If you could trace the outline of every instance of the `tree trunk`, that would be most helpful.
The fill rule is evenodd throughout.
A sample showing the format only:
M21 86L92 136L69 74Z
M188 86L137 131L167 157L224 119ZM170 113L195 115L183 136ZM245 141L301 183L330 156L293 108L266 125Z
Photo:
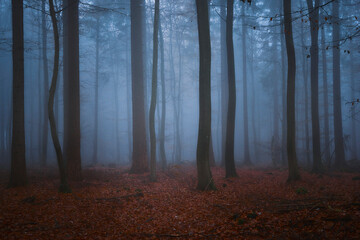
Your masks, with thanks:
M42 147L41 166L44 167L46 166L47 158L48 135L48 115L47 108L48 110L47 104L46 104L48 100L49 82L48 63L47 54L47 34L46 19L45 4L45 0L42 0L42 54L43 65L44 83L44 94L43 107L44 111L43 116L43 122L42 143Z
M59 61L59 36L56 17L53 2L53 0L49 0L50 13L53 27L55 46L54 63L54 67L51 85L49 93L48 108L48 114L50 125L51 135L53 140L54 146L56 153L59 170L60 176L60 184L59 191L65 193L72 192L67 182L67 175L65 165L63 161L63 157L59 139L57 134L55 118L53 108L57 81L58 77Z
M144 6L144 0L131 0L131 58L132 80L132 101L133 123L133 145L132 162L131 173L143 173L148 171L147 142L146 134L145 111L144 86L144 79L143 40L143 27L144 29L142 18L142 9Z
M159 28L160 46L160 51L161 57L160 55L161 65L161 100L162 98L161 107L161 120L160 133L159 140L160 148L159 146L160 154L160 158L162 170L165 170L167 163L165 149L165 127L166 113L166 109L165 80L165 75L164 54L164 42L162 29L161 24L159 24Z
M350 110L352 111L351 117L352 115L351 121L351 125L352 133L351 137L352 145L352 158L353 160L357 160L357 150L358 152L357 145L357 128L355 116L356 112L356 110L354 107ZM353 52L350 57L350 67L351 95L351 101L355 101L356 99L356 90L355 71L354 63L355 61ZM355 49L355 45L353 45L354 47Z
M150 181L156 181L156 144L155 121L155 114L157 95L157 83L158 61L158 37L159 15L159 0L155 0L154 26L153 35L153 56L152 79L152 83L151 100L149 116L150 139L151 150L150 169Z
M128 136L128 145L129 159L129 163L131 163L132 159L132 130L131 132L132 126L132 120L131 115L132 117L131 98L131 85L130 87L131 81L129 67L130 56L129 51L129 42L130 41L126 40L126 50L125 48L126 56L126 65L125 63L126 71L125 69L126 75L126 86L127 92L126 90L127 98L127 122L128 132L127 130Z
M228 104L227 119L226 132L225 155L225 162L226 178L237 176L235 165L234 156L234 139L235 121L236 99L235 69L234 62L233 34L233 10L234 0L227 0L227 10L226 33L227 52L228 74L228 91L229 89L228 98Z
M296 69L295 52L293 40L292 29L291 4L291 0L283 0L284 12L284 30L288 61L287 91L287 150L289 171L288 182L295 181L300 179L297 162L296 153L296 139L295 132L296 134L295 121L295 79Z
M79 0L64 0L63 22L64 26L64 31L63 40L64 44L63 51L63 57L64 99L64 136L63 140L64 156L64 160L68 173L69 179L79 181L82 179L81 170L80 136L80 95L79 72L79 14L78 10L79 4Z
M309 114L308 105L308 78L308 64L306 60L305 45L303 28L301 28L301 42L303 47L302 56L303 75L304 85L305 111L305 137L306 159L307 167L310 167L311 163L310 152L310 147L309 128L309 119L308 112Z
M324 25L321 29L321 35L322 55L323 78L324 98L324 149L324 155L325 155L324 159L326 164L330 165L330 148L329 127L329 108L328 91L327 70L327 62L325 42L325 29L324 31L325 26Z
M248 109L247 88L247 61L246 40L245 9L245 3L242 7L243 22L242 23L242 43L243 63L243 90L244 122L244 164L248 166L252 164L251 161L249 151L248 120Z
M318 37L319 27L318 23L319 19L319 6L320 2L319 0L315 0L315 6L313 6L313 0L307 0L307 4L310 11L310 15L311 19L310 23L311 43L310 53L311 59L311 111L312 125L313 159L313 163L312 172L318 173L322 171L321 153L320 146L320 134L319 111L319 103L318 98L319 94L318 87L318 72L319 58Z
M25 186L27 182L25 152L25 137L24 114L24 43L23 20L23 0L12 0L12 35L13 43L12 47L13 69L13 97L12 101L13 103L12 110L13 108L12 129L11 160L11 169L9 187Z
M346 167L345 155L344 151L343 132L342 121L341 98L341 91L340 68L340 26L338 22L339 20L339 1L335 0L332 4L333 4L332 10L333 20L332 27L333 25L333 45L334 43L333 52L333 88L334 126L335 148L335 165L334 167L340 170Z
M220 82L221 88L221 158L220 160L223 167L225 164L225 153L226 131L227 118L228 104L228 80L227 63L226 28L226 0L222 0L220 8L220 32L221 38L220 36L221 58L221 84Z
M199 124L197 148L196 156L197 162L197 168L198 180L197 189L202 190L212 190L216 189L215 186L210 168L209 157L209 150L211 134L211 61L211 53L210 32L208 12L208 5L207 1L200 0L196 0L197 12L198 33L199 43L200 60L199 67L200 65L199 76L199 108L200 112L199 117Z
M96 52L95 63L95 107L94 111L95 127L94 140L93 138L94 143L93 162L93 164L97 164L98 152L98 120L99 116L98 112L99 98L99 51L100 31L100 24L99 15L97 15L96 18L96 44L95 48Z
M284 40L285 36L281 35L280 34L281 42L281 66L282 84L281 88L282 96L282 137L281 150L282 166L285 166L287 161L287 146L286 148L287 141L286 137L287 133L287 123L286 118L287 120L287 115L286 108L287 110L286 93L286 87L287 89L286 82L287 80L285 76L285 47ZM280 26L282 34L284 31L284 22ZM281 7L283 8L283 4L281 4L282 6Z

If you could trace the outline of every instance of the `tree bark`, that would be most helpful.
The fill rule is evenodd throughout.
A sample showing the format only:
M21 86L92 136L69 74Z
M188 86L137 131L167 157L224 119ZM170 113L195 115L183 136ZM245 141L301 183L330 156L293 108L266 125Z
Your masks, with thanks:
M153 56L152 79L152 83L151 100L149 116L150 139L151 150L150 169L150 181L156 181L156 144L155 121L155 114L157 95L157 83L158 61L158 37L159 15L159 0L155 0L154 26L153 35Z
M228 98L228 104L227 119L226 132L225 155L225 162L226 178L237 176L235 165L234 156L234 139L235 121L236 99L235 69L234 62L233 34L233 10L234 0L227 0L227 10L226 33L227 53L228 75L228 91L229 89Z
M165 170L167 163L165 149L165 128L166 112L166 108L165 79L165 75L164 54L164 42L162 28L160 23L159 22L159 27L160 47L160 51L161 57L160 55L161 65L161 101L162 99L161 106L161 119L160 132L159 141L160 147L159 145L160 154L160 158L162 170Z
M340 32L339 13L339 0L335 0L332 4L333 4L332 10L333 20L334 20L332 24L333 28L333 45L334 43L333 52L333 91L334 125L335 149L335 162L334 167L340 170L346 167L345 155L344 151L343 132L342 121L341 98L341 91L340 68Z
M294 46L292 29L291 4L291 0L283 0L284 12L284 30L288 61L287 91L287 147L288 161L289 171L288 182L296 181L296 180L300 179L297 162L296 151L296 139L295 132L296 134L295 113L295 78L296 70L295 51Z
M250 157L249 148L249 144L248 123L248 109L247 88L247 59L246 42L246 38L245 7L245 3L242 7L242 16L243 14L242 23L242 50L243 56L243 90L244 122L244 163L247 167L248 166L252 165Z
M26 185L27 181L26 169L25 150L25 137L24 114L24 54L23 9L23 0L12 0L12 35L13 43L12 47L13 69L13 94L12 103L13 101L12 112L13 117L12 120L12 132L11 155L11 169L9 187L17 187Z
M64 0L63 22L64 26L64 31L63 40L64 44L63 51L63 58L64 98L64 137L63 141L64 155L64 160L68 172L68 176L70 180L80 181L82 178L81 172L80 133L80 95L79 72L79 8L79 0Z
M210 168L209 157L209 149L211 134L211 61L211 54L210 31L208 11L208 5L207 1L200 0L196 0L198 30L199 46L200 58L199 67L200 65L199 74L199 108L200 112L199 117L199 123L197 147L196 157L197 161L197 170L198 180L197 189L202 190L211 190L216 189L215 186Z
M60 176L60 184L59 191L65 193L70 193L71 191L67 181L67 175L65 165L63 161L63 157L61 147L58 136L56 126L55 118L53 108L56 88L58 76L59 62L59 35L56 17L53 2L53 0L49 0L49 5L54 35L55 47L54 62L54 66L52 79L49 93L48 106L48 114L50 125L51 134L54 146L56 153L59 170Z
M143 28L142 13L144 5L144 0L131 0L131 58L132 80L132 101L133 123L133 145L132 162L131 173L143 173L148 171L147 142L146 134L145 111L144 86L144 79L143 40Z

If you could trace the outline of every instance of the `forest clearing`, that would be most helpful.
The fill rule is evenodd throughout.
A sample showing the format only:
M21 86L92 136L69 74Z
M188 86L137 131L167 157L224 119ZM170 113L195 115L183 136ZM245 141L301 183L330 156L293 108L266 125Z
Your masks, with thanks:
M160 239L360 239L360 175L356 173L335 173L319 175L302 172L303 180L290 184L286 183L287 171L270 169L238 169L238 178L224 179L224 169L219 167L211 168L218 190L204 192L196 190L196 170L194 166L174 165L167 170L158 172L158 182L150 182L148 174L129 174L125 168L114 168L100 167L84 169L84 181L72 184L73 194L62 194L57 191L58 180L54 179L55 169L52 173L47 172L41 177L39 172L29 172L29 178L31 183L27 188L5 189L3 184L7 179L1 178L0 201L0 239Z

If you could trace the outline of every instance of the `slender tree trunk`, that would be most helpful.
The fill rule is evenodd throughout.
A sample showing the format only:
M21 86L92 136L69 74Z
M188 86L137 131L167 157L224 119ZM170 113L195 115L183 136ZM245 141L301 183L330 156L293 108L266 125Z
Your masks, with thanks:
M132 100L131 91L131 81L129 67L130 56L129 51L129 41L126 40L126 50L125 48L126 56L126 62L125 67L126 67L125 71L126 73L126 86L127 92L126 90L127 98L127 122L128 132L127 130L128 136L128 146L129 158L129 162L131 162L132 158L132 130L131 132L132 126L132 120L131 115L132 117L131 98Z
M321 29L321 35L322 55L323 78L324 98L324 136L324 149L325 161L329 166L330 162L330 148L329 127L329 109L328 90L327 69L327 62L325 42L325 29L324 31L325 26L324 25Z
M60 184L59 191L65 193L72 192L67 182L67 175L60 144L59 139L57 134L55 118L53 108L57 81L58 77L59 61L59 36L53 1L49 0L50 13L53 27L55 46L54 63L54 67L51 85L49 93L48 108L49 118L51 133L57 158L60 175Z
M38 139L37 143L38 149L38 155L39 162L38 162L41 167L42 164L42 158L41 160L42 154L42 138L41 140L42 134L42 109L43 111L42 102L42 92L43 88L41 85L41 56L42 50L41 52L41 48L39 45L39 49L38 56L39 54L38 63L38 75L37 73L38 84L38 128L37 126L38 132ZM42 25L38 24L38 41L40 44L41 40L41 26ZM39 13L39 20L42 14L43 13Z
M64 136L63 140L64 156L64 160L68 173L69 179L79 181L82 179L81 171L80 134L80 95L79 72L79 0L64 0L63 22L64 26L64 31L63 40L64 44L63 51L63 61L64 94L63 93L64 101Z
M248 121L248 109L247 88L247 64L246 37L246 33L245 12L245 3L242 7L243 22L242 23L242 43L243 63L243 94L244 114L244 164L248 166L252 164L251 162L249 150Z
M295 121L295 78L296 70L295 51L294 47L292 27L291 6L291 0L283 0L284 12L284 30L286 45L288 60L287 95L287 147L288 161L289 171L288 182L295 181L299 179L300 177L298 169L296 153L296 139L295 132L296 134Z
M144 86L144 68L143 51L144 47L143 40L143 28L142 13L144 5L144 0L131 0L131 58L132 80L132 101L133 123L133 149L131 173L143 173L148 171L147 142L146 134L145 111Z
M255 113L257 108L255 106L257 105L256 102L255 80L254 73L254 48L252 43L251 46L250 65L251 83L251 92L252 90L251 99L251 110L252 108L251 115L252 128L253 136L253 147L255 159L259 160L258 155L258 147L257 143L258 143L257 137L256 124ZM253 43L253 38L252 41Z
M95 48L96 52L95 63L95 107L94 114L95 124L94 143L93 164L97 164L98 152L98 120L99 116L98 112L99 98L99 51L100 31L100 22L99 15L97 15L96 20L96 44Z
M12 35L13 43L12 47L13 69L13 97L12 116L13 114L12 123L12 132L11 155L11 169L9 187L17 187L26 185L27 181L26 169L25 150L25 137L24 114L24 54L23 9L23 0L12 0Z
M48 118L47 105L49 85L48 61L47 56L47 32L46 19L45 4L45 0L42 0L42 54L43 65L44 83L44 94L43 107L44 111L43 116L43 123L42 150L41 163L42 167L46 167L47 157L48 135Z
M285 70L286 72L285 65L285 57L286 59L285 52L285 50L286 52L284 40L285 36L282 35L280 36L281 40L281 65L282 85L281 89L282 95L282 136L281 151L282 165L286 167L287 159L287 138L287 120L286 122L287 116L287 110L286 91L287 87L286 82L287 80L285 76ZM284 21L281 25L281 31L283 34L284 30ZM281 4L282 6L281 7L283 8L283 4Z
M228 80L227 63L226 28L226 0L222 0L220 8L220 16L221 14L220 23L220 33L221 37L220 41L221 49L221 79L220 77L221 83L221 130L221 165L224 166L225 164L225 153L226 131L227 118L228 104Z
M199 44L200 60L199 67L200 65L199 76L199 109L200 107L198 137L196 158L197 160L197 168L198 180L197 189L202 190L211 190L216 189L215 186L210 168L209 157L209 150L211 134L211 54L210 31L208 12L208 5L207 1L200 0L196 0Z
M320 146L320 134L319 111L319 103L318 98L319 94L318 87L318 73L319 57L318 36L319 28L318 24L319 18L319 8L320 0L315 0L315 4L313 7L313 0L307 0L307 4L310 11L310 15L311 19L310 23L311 43L310 53L311 59L311 109L312 127L313 159L313 163L312 172L318 173L322 171L321 153Z
M302 56L303 75L304 85L305 111L305 137L306 159L307 167L311 167L310 148L309 128L309 119L308 112L309 114L308 105L308 98L309 100L308 93L308 64L306 60L305 45L303 28L301 28L301 42L303 47Z
M333 44L335 45L333 48L333 96L334 118L335 156L335 165L334 167L340 170L346 167L345 155L344 151L343 132L342 121L341 98L341 91L340 68L340 34L339 13L339 0L335 0L332 4L333 4L332 10L333 20L334 20L333 24Z
M162 170L165 170L167 163L165 149L165 130L166 110L166 104L165 83L165 75L164 54L164 41L162 29L161 24L159 24L159 28L160 46L160 51L161 57L160 55L161 65L161 100L162 98L161 107L161 117L160 134L159 138L160 148L159 146L160 154L160 158Z
M234 0L227 0L227 14L226 33L227 53L228 75L228 91L229 89L228 98L228 104L227 119L226 132L225 155L225 162L226 178L237 176L235 165L234 156L234 139L235 121L236 99L235 71L234 60L233 35L233 10Z
M155 114L157 95L157 83L158 61L158 41L159 19L159 0L155 0L154 26L153 37L153 56L152 79L152 83L151 100L149 116L150 139L151 150L150 169L150 181L156 181L156 144L155 121Z
M352 159L358 160L357 159L357 150L358 152L357 145L358 147L357 140L357 131L356 120L354 115L356 114L355 109L356 108L352 108L352 115L351 122L352 136L351 134L352 142L352 151L353 151L352 155ZM351 100L354 101L356 100L356 89L355 74L355 70L356 68L354 66L355 59L354 58L354 54L352 53L350 57L350 67L351 95Z

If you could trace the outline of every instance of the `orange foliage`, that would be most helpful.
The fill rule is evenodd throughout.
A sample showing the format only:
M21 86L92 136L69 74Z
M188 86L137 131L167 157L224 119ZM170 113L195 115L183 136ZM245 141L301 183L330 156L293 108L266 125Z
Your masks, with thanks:
M196 168L179 166L158 174L158 182L151 183L148 175L133 175L126 173L124 169L95 168L84 170L84 182L72 184L73 194L62 194L57 192L58 182L49 177L38 178L35 174L27 188L5 189L3 180L0 190L0 239L160 239L296 239L360 239L360 182L357 174L336 173L320 176L302 172L302 181L291 185L286 184L287 172L278 170L238 170L239 179L224 179L224 169L218 168L211 169L218 191L202 192L196 190Z

